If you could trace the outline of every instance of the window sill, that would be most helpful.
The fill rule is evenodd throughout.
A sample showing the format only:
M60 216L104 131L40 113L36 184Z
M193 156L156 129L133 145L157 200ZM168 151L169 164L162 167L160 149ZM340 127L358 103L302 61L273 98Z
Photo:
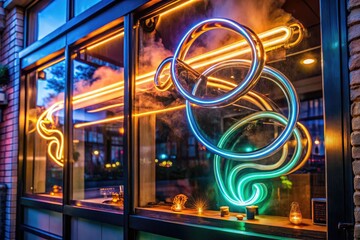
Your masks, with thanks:
M260 215L253 220L237 220L236 215L240 213L230 213L230 217L220 217L220 212L207 210L200 215L195 209L186 209L179 212L175 212L171 211L169 206L155 206L151 208L136 208L136 214L147 217L162 220L178 222L183 222L193 224L204 225L223 228L240 230L265 234L287 237L294 237L304 239L326 239L326 233L327 229L326 226L313 225L311 219L303 219L303 223L300 225L294 225L290 223L287 217L270 216Z
M81 207L98 210L113 211L119 212L123 213L123 205L121 205L114 203L111 202L111 198L94 198L96 199L77 200L73 200L72 203L74 205L77 207ZM108 203L103 203L106 202Z

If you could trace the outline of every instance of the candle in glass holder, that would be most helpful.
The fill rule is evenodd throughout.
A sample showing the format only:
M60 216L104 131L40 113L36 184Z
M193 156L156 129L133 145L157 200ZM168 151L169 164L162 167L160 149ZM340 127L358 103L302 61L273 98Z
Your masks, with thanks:
M198 210L198 214L202 214L203 212L203 208L202 207L198 207L197 212Z
M220 213L221 217L229 216L229 207L227 206L221 206L220 209Z
M302 214L300 213L292 213L289 218L291 223L295 224L296 225L301 224L302 220Z
M291 205L291 209L290 211L289 218L290 222L296 225L301 224L302 220L302 216L299 205L297 202L293 202Z
M258 206L246 206L246 218L249 220L255 219L255 215L257 215L258 210Z

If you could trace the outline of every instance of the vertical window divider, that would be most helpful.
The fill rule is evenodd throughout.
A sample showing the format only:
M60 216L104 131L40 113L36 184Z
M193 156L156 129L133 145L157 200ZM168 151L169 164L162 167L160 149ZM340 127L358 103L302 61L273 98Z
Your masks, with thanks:
M74 17L74 0L67 0L67 11L66 22L67 22L72 18Z
M326 168L326 186L327 208L327 235L328 239L345 239L346 232L339 228L342 222L349 221L352 217L353 213L352 208L353 204L351 195L347 190L352 189L352 178L351 163L350 144L347 139L350 139L350 109L349 86L347 56L347 51L343 46L347 46L346 35L346 18L345 14L341 14L342 9L347 9L342 1L334 0L328 1L324 0L320 0L320 14L323 24L321 24L321 30L323 65L323 87L325 124ZM339 101L334 101L334 99L339 99Z
M19 105L19 127L18 134L19 138L18 155L18 164L17 195L17 200L16 204L17 210L16 224L16 228L15 239L23 239L24 235L23 231L20 230L23 223L24 215L24 208L20 205L20 200L23 196L25 191L23 186L26 186L25 179L26 153L25 155L26 143L25 125L26 121L26 103L27 105L26 96L26 92L29 75L27 73L26 75L20 71L20 85L19 100L20 98ZM21 69L20 65L18 69Z
M64 157L63 180L63 207L70 204L71 190L71 150L72 128L72 102L71 104L72 96L72 75L71 50L68 44L65 49L65 73L66 71L65 80L65 113L64 144ZM71 218L69 215L63 214L63 239L71 239Z
M124 136L124 185L124 239L134 239L135 235L135 232L129 228L129 223L130 215L134 213L134 202L135 198L134 183L134 177L133 140L132 109L134 93L135 73L135 65L136 63L135 58L136 40L134 28L134 17L132 13L125 15L124 20L124 131L125 129Z

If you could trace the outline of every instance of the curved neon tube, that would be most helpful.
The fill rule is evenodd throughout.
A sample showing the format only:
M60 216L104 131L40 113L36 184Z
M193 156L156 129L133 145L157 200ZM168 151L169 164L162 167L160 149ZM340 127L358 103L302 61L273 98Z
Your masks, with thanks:
M289 123L278 137L271 143L267 146L259 150L253 152L247 153L238 153L234 152L224 149L222 149L212 143L207 139L203 135L193 115L190 102L186 100L186 111L189 124L192 131L198 140L210 150L214 153L226 158L239 161L248 161L259 160L270 154L274 154L278 149L284 145L286 141L290 138L292 132L296 124L299 110L298 101L294 88L284 75L272 68L266 66L263 71L271 77L267 79L272 81L278 85L284 94L288 102L289 106L289 114L288 118ZM247 66L249 61L243 60L237 60L235 61L227 61L230 65L234 63L238 65ZM201 82L201 80L196 83L193 92L195 96L197 88Z
M53 113L63 108L63 103L58 103L53 105L48 109L41 114L37 122L37 131L41 137L48 141L47 151L50 158L57 164L62 167L63 165L63 157L64 139L63 135L61 131L51 127L54 126ZM53 153L53 148L55 153L55 156Z
M202 106L218 106L221 104L229 104L238 100L239 96L244 95L256 82L259 78L265 62L264 59L264 49L262 43L255 33L253 33L250 29L235 22L227 19L216 18L203 21L196 25L187 32L178 45L171 62L171 76L174 84L181 95L187 100L195 104ZM188 92L180 83L177 77L177 71L176 67L178 60L184 61L190 47L195 40L204 33L211 30L217 29L219 28L225 29L239 34L245 38L250 47L251 51L252 60L250 64L250 68L246 76L237 87L220 97L211 99L204 99L196 97L194 93ZM206 73L211 72L219 67L216 64L208 69L198 77L200 82L201 76L207 76ZM222 65L222 62L218 63Z

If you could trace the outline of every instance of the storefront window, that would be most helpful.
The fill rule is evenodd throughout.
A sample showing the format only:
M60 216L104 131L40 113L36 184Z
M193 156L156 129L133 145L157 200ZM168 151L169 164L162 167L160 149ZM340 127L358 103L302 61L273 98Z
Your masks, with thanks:
M102 0L89 0L85 1L81 0L75 0L74 3L74 15L76 16L83 12L92 6L101 1Z
M25 192L29 194L35 194L44 198L61 201L62 197L63 173L63 169L64 157L63 153L64 145L64 110L65 66L64 61L56 61L56 62L38 69L32 72L28 75L27 82L28 95L27 96L26 144L27 148L26 155L26 188Z
M123 120L123 93L124 89L123 74L123 31L117 31L77 50L72 54L73 78L73 104L72 120L73 124L72 155L73 159L72 166L72 183L74 204L80 206L99 207L119 210L123 209L123 181L124 143L123 135L124 131Z
M50 1L46 0L44 1L40 1L33 7L29 11L29 26L28 45L36 41L41 39L62 25L66 22L66 18L67 0L54 0Z
M188 1L180 7L167 11L151 13L149 18L140 20L138 54L138 69L135 87L136 92L133 119L135 123L136 154L139 165L139 214L152 214L157 210L157 217L171 219L169 215L180 211L185 214L227 220L220 215L220 207L228 206L232 217L245 213L247 207L255 205L263 223L268 224L266 216L288 218L292 202L299 203L304 223L311 225L311 201L315 198L325 198L325 186L324 127L322 97L319 16L314 13L319 4L302 6L301 15L296 1L288 1L284 4L273 5L265 1L225 1ZM289 227L293 226L289 221L285 220Z

